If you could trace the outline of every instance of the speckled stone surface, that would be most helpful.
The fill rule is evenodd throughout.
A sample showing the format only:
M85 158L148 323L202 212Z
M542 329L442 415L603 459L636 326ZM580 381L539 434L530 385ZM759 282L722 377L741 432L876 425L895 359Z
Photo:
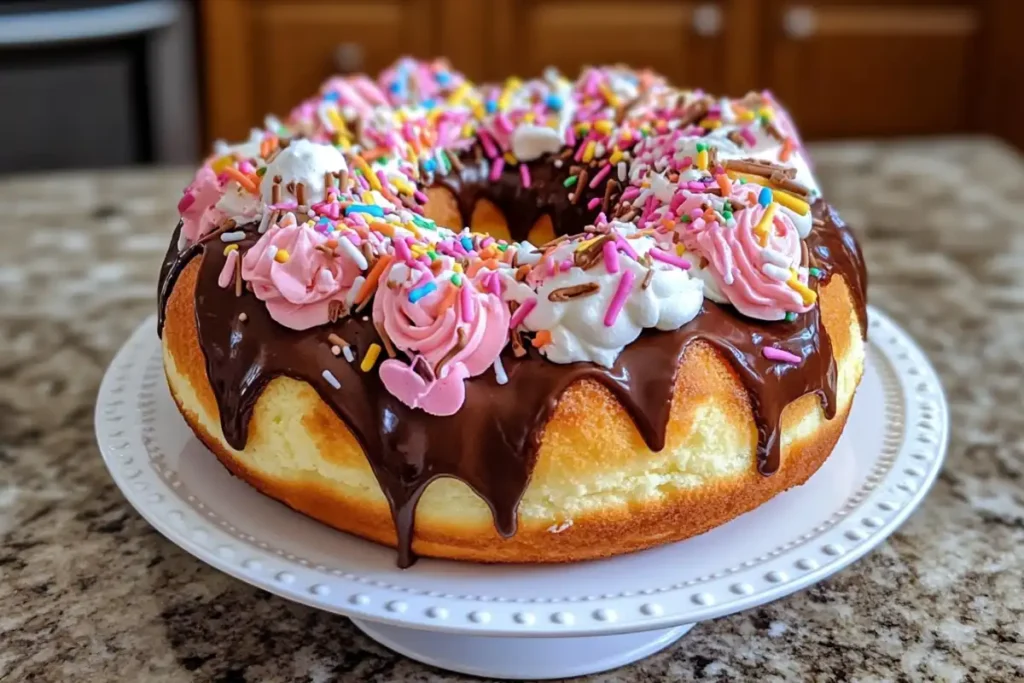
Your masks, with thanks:
M163 539L125 502L105 472L93 438L93 405L104 367L131 330L154 309L157 267L175 220L174 206L188 175L185 171L134 171L0 179L0 681L465 681L394 654L363 637L346 619L288 603L209 568ZM828 196L859 231L870 268L872 303L887 311L921 343L942 376L952 409L952 437L947 466L923 506L887 543L823 584L761 608L698 626L677 645L636 665L589 679L597 681L781 680L852 681L1024 681L1024 323L1024 164L1015 152L989 139L823 145L813 151Z

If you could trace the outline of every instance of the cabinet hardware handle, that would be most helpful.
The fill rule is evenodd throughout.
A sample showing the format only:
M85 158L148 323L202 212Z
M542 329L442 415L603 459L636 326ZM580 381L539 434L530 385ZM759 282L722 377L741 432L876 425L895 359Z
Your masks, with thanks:
M719 6L713 3L704 3L696 7L693 12L692 19L692 23L693 31L698 35L704 37L713 37L720 34L722 26L722 12Z
M334 63L337 70L342 73L352 73L360 71L362 69L364 58L364 51L361 44L353 42L345 42L337 45L334 52Z
M805 6L794 6L787 9L783 18L783 29L787 37L796 40L802 40L811 36L816 32L817 24L817 19L813 9Z

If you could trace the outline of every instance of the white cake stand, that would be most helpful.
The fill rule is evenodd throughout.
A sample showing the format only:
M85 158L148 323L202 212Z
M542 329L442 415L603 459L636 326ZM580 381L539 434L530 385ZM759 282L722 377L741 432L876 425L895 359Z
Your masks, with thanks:
M404 655L441 668L488 677L542 679L594 673L627 664L668 646L699 622L757 606L809 586L844 568L884 540L918 506L942 465L948 433L947 408L938 377L916 345L890 319L872 309L867 369L846 429L833 455L808 483L723 526L685 542L614 559L559 566L491 566L424 559L408 570L397 570L393 551L331 529L270 500L230 475L192 435L173 404L163 375L159 343L152 318L140 326L114 359L101 385L96 412L97 437L107 468L132 505L163 535L201 560L252 585L303 604L349 616L367 636Z

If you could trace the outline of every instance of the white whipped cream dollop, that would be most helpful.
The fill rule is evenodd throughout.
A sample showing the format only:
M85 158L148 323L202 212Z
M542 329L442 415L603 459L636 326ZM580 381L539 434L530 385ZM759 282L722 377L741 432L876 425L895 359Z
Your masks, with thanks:
M544 153L556 153L563 147L563 137L553 128L540 126L533 124L524 123L519 125L513 132L511 141L513 154L521 161L531 161L541 157Z
M635 341L644 328L654 328L665 331L676 330L700 313L703 297L703 283L675 265L653 260L651 279L643 286L649 268L624 254L619 255L617 272L611 272L606 263L601 263L587 270L574 266L553 275L544 274L544 279L534 291L520 283L508 283L505 296L520 301L535 297L536 305L523 321L523 326L530 331L548 330L552 340L539 349L548 360L558 363L589 361L610 368L625 346ZM608 325L607 315L627 271L632 272L632 280L622 308ZM557 290L580 285L598 289L586 295L564 300L551 300L550 295ZM657 245L653 238L646 236L627 240L640 258ZM577 244L567 243L554 252L553 261L558 264L571 257ZM624 237L636 231L632 224L614 223L614 228Z
M216 204L216 208L227 218L234 220L239 225L259 220L263 214L263 203L259 196L253 194L244 188L237 182L232 180L225 185L223 194Z
M265 203L271 203L272 191L275 176L281 178L280 196L282 201L297 200L296 194L299 182L304 185L306 204L318 202L323 199L325 187L325 174L347 170L347 165L341 152L333 145L314 142L304 139L293 141L270 162L261 183L261 190Z

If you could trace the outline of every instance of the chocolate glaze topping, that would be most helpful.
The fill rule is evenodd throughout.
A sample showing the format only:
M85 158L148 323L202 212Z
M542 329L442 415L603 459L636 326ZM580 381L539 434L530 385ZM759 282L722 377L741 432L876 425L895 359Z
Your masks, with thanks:
M764 322L743 317L731 308L705 300L702 314L675 332L646 331L623 351L611 370L591 363L554 364L532 349L520 360L507 348L502 357L509 383L499 386L491 372L467 380L465 405L452 417L436 417L408 407L385 390L377 372L365 372L331 353L327 334L336 333L352 344L358 358L380 337L369 319L357 316L305 331L290 330L272 320L264 304L247 291L240 296L216 283L225 258L218 239L177 252L177 230L161 271L160 300L161 326L166 301L179 273L196 254L203 254L194 298L198 334L226 440L237 449L244 449L253 408L267 382L282 375L309 383L356 436L391 507L398 539L399 565L405 568L415 560L411 550L416 503L430 482L449 475L466 483L490 506L497 531L506 538L515 533L517 505L530 480L544 428L564 391L577 381L594 380L611 391L631 417L649 449L663 449L677 369L691 342L709 343L726 358L749 394L757 431L757 463L762 474L769 475L780 466L780 415L787 404L807 393L817 393L829 420L836 412L836 362L817 306L792 322ZM477 199L487 198L506 214L511 233L520 239L543 213L550 214L557 231L571 234L592 221L595 213L569 201L561 182L565 172L548 163L532 165L534 184L526 191L515 175L492 184L469 157L461 173L438 181L454 191L466 219ZM811 264L823 270L818 287L836 273L845 276L862 326L866 330L865 295L866 278L861 253L850 231L828 205L818 200L812 208L817 223L807 239ZM768 344L803 357L799 366L765 360L760 350ZM247 250L258 238L253 225L239 247ZM342 383L336 390L321 375L326 368Z

